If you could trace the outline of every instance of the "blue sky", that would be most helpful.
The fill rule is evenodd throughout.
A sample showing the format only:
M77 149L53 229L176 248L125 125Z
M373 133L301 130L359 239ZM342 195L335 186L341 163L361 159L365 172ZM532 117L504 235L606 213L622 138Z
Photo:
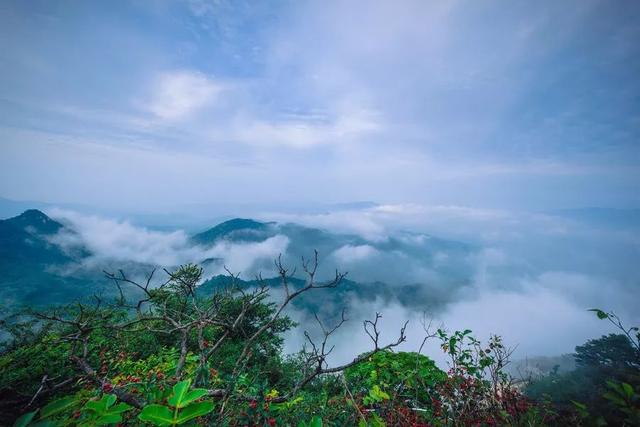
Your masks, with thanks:
M0 7L0 197L161 212L169 207L215 203L337 203L362 200L381 202L529 209L547 209L588 206L633 207L640 206L640 43L640 3L634 2L584 1L319 2L197 1L173 2L3 1Z

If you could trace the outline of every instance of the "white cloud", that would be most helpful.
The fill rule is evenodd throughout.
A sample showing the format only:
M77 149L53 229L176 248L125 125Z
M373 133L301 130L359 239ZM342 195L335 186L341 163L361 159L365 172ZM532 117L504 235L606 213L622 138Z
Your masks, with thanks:
M81 214L68 210L52 209L47 212L54 218L70 224L72 232L64 231L52 237L51 241L70 251L85 248L90 251L91 257L82 261L85 267L102 268L109 263L126 263L133 262L168 267L186 263L200 263L209 259L217 259L222 260L206 271L210 274L223 274L225 265L234 271L250 276L263 267L271 267L273 259L286 251L289 241L286 236L276 235L260 242L246 242L238 243L222 240L209 247L193 245L184 231L180 230L171 232L155 231L133 225L127 221L121 221L95 216Z
M187 118L212 102L224 90L224 86L200 72L187 70L179 70L161 73L155 80L152 89L152 93L149 100L145 103L146 109L162 120L172 121Z
M369 258L380 253L373 246L369 245L345 245L336 250L331 254L338 262L351 263L357 261L361 261Z
M71 224L71 228L78 233L70 233L64 232L53 237L53 241L63 247L73 247L84 246L97 258L106 258L121 261L128 261L166 265L174 265L183 261L181 255L187 247L188 236L182 231L177 231L169 233L149 230L141 227L136 227L126 221L120 221L94 216L83 215L72 211L53 209L49 213L53 218L60 219Z
M319 213L303 214L277 213L264 213L261 217L285 221L290 221L313 227L319 227L338 232L358 234L371 241L379 241L387 239L392 233L404 230L454 236L459 238L476 240L480 237L495 238L497 234L504 234L522 228L525 219L531 220L535 217L527 214L520 216L505 210L477 208L451 205L427 205L410 203L408 204L387 204L359 209L342 210ZM543 216L535 222L542 221ZM527 226L532 226L530 221Z
M235 273L241 273L242 277L251 278L253 273L260 272L261 267L268 269L261 271L267 274L273 269L273 260L277 258L279 254L285 254L290 240L285 235L275 235L260 242L242 243L234 243L224 240L209 248L204 253L209 257L218 257L223 259L226 266ZM266 261L257 266L258 261ZM221 269L218 273L222 273Z
M434 328L443 327L449 331L471 329L475 337L484 341L494 334L501 335L508 347L517 347L512 359L544 355L556 355L573 352L574 348L589 339L597 338L604 334L615 332L613 326L596 318L581 301L577 301L569 294L557 288L562 286L562 281L554 282L555 288L542 276L539 281L527 283L524 288L509 290L483 288L445 306L437 312L426 312L427 318L432 320ZM379 299L373 302L357 299L343 302L350 320L336 333L331 344L337 346L330 363L336 364L345 362L370 348L371 343L362 330L362 320L373 317L376 312L382 313L380 324L383 342L390 342L397 338L400 326L408 319L407 341L398 348L404 351L417 351L425 334L421 323L425 313L418 308L408 308L394 302L390 303ZM442 367L446 367L447 359L439 347L438 342L434 337L425 347L424 353L436 361ZM301 346L304 339L301 330L296 330L288 335L286 351L295 351ZM313 336L317 332L308 314L294 311L293 316L307 326ZM636 313L621 311L622 316L631 324L640 321ZM599 283L584 277L590 291L597 292ZM604 304L612 301L600 301Z
M355 233L373 241L384 239L386 238L386 233L385 226L374 215L370 215L368 210L342 210L324 213L298 214L275 212L270 212L257 215L264 219L271 219L283 222L294 222L302 225L321 228L342 233Z
M525 249L503 238L462 259L450 259L434 254L435 262L455 265L457 270L470 268L469 283L463 286L456 284L442 287L444 278L422 264L395 251L384 251L371 244L349 244L338 248L330 256L336 265L347 264L355 280L366 272L372 280L380 280L390 283L424 283L424 307L428 307L434 297L439 303L433 317L450 329L472 329L479 338L485 339L492 333L503 335L508 345L519 345L517 356L549 355L572 351L574 346L610 330L608 324L596 320L586 309L596 307L615 311L632 324L640 321L634 311L634 289L625 285L624 277L591 271L590 245L580 240L579 229L569 227L561 236L563 240L570 231L571 253L579 246L583 253L572 263L556 242L557 234L541 235L550 241L539 247L541 236L532 239L535 230L513 239L526 241ZM68 211L51 210L50 215L69 222L78 233L67 233L56 236L53 240L67 249L84 245L95 255L87 261L89 267L100 267L109 262L116 264L131 262L168 266L214 258L221 261L208 266L207 274L223 274L222 263L247 278L261 270L269 277L273 259L288 249L289 237L279 234L260 242L238 243L222 240L210 247L192 246L184 231L164 232L137 227L128 222L83 215ZM359 320L380 311L384 314L384 335L391 340L404 320L411 319L409 342L402 347L406 350L416 350L423 336L420 325L421 306L403 307L398 303L379 300L374 303L359 301L344 301L351 312L350 319ZM410 211L420 216L426 212L453 211L475 221L479 218L487 222L471 223L484 228L494 223L521 224L521 220L504 221L504 215L456 208L439 209L387 207L382 209L366 208L363 213L390 236L396 235L390 218L385 216L381 219L371 212L406 215ZM335 338L339 340L350 339L348 349L357 352L367 350L367 336L360 336L359 322L352 322ZM430 355L440 361L444 360L435 345L429 347ZM337 351L335 361L341 361L351 356L351 352ZM299 337L292 336L288 348L292 349L299 344ZM416 240L415 244L429 244L430 238ZM548 226L549 219L545 218L538 226ZM598 242L604 237L597 233Z
M538 282L531 282L522 289L501 290L485 288L473 297L453 303L439 317L449 329L472 329L479 338L486 339L491 334L502 335L510 346L518 346L516 357L543 355L551 355L572 352L575 346L608 332L612 332L610 325L599 321L586 309L591 308L590 302L576 300L573 296L557 288L562 286L562 282L554 282L555 288L546 286ZM591 292L597 292L599 285L595 280L588 283ZM601 305L611 301L601 300Z

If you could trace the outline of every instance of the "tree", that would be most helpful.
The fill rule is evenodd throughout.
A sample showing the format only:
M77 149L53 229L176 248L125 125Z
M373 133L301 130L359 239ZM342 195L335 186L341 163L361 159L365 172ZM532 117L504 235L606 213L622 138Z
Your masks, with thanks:
M526 388L527 395L538 400L548 397L562 411L568 412L577 409L585 419L600 420L611 425L623 425L628 417L627 411L631 411L633 417L640 413L640 403L635 390L640 390L640 348L638 341L637 327L626 328L615 313L607 313L598 309L592 309L600 320L608 320L622 333L606 335L596 339L589 340L584 344L576 347L574 355L578 369L561 375L556 373L531 381Z
M45 311L29 311L28 317L36 320L41 332L26 345L18 344L3 356L3 364L17 363L23 349L41 345L47 347L47 358L52 358L62 366L52 366L43 361L38 366L38 372L29 372L32 381L34 375L42 375L41 387L29 390L30 397L18 388L24 386L24 378L7 378L0 385L4 393L22 395L6 411L16 414L61 391L68 393L78 389L71 384L92 384L93 390L110 394L133 408L141 409L166 396L170 386L187 377L206 390L206 397L217 401L217 414L222 420L234 404L262 398L263 389L274 386L285 374L280 363L275 363L276 372L267 372L264 368L279 357L282 343L281 334L295 325L284 313L291 301L306 293L338 287L345 275L336 271L335 276L327 281L317 281L318 255L315 251L313 259L301 261L306 281L301 285L292 285L290 280L295 271L284 266L279 257L275 262L284 296L279 304L269 301L269 287L259 278L260 287L246 290L235 285L238 276L229 272L229 284L210 295L203 295L197 290L203 274L200 267L188 263L174 271L163 270L167 279L154 283L155 269L142 282L129 278L122 270L117 273L104 272L118 290L117 301L108 301L97 294L90 303L82 302ZM318 319L323 334L321 342L314 342L307 333L310 347L302 352L298 372L302 374L286 392L270 399L274 403L290 401L307 385L319 376L338 373L378 352L393 348L406 340L404 324L397 340L385 345L379 343L378 318L365 324L365 330L372 339L373 348L344 365L329 367L326 360L332 349L328 342L331 336L346 320L344 316L338 325L328 328ZM155 378L151 381L142 381L142 374ZM166 365L171 369L157 371L153 368ZM247 386L247 380L261 387Z

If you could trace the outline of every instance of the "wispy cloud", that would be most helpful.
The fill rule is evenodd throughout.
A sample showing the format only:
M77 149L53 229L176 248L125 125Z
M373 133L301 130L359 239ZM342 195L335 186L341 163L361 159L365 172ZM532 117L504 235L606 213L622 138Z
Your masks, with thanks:
M334 251L331 255L335 258L340 262L346 263L347 265L355 261L360 261L371 257L379 253L373 246L369 245L345 245Z
M214 101L224 89L224 85L213 80L202 73L188 70L162 72L155 80L151 90L152 92L144 107L158 118L170 121L180 120L188 117Z
M243 242L237 243L222 241L207 247L196 245L191 242L188 234L181 230L170 232L156 231L133 225L129 221L111 219L93 215L86 215L67 210L53 209L48 212L52 217L71 225L68 230L63 230L51 238L52 242L69 251L89 250L89 258L82 259L82 267L101 269L113 265L135 263L168 268L187 263L204 263L208 274L225 274L225 266L248 277L267 266L271 266L273 260L281 253L285 253L289 242L287 236L277 235L260 242ZM217 260L212 266L210 260Z
M243 180L235 185L247 199L268 198L264 188L286 187L292 199L337 202L364 198L389 202L520 207L524 208L593 205L629 205L640 201L629 185L638 180L636 108L638 49L635 45L637 5L626 4L622 9L596 1L528 5L491 3L471 7L464 2L429 3L409 1L398 4L329 1L270 7L253 3L191 1L187 3L122 5L114 15L102 13L99 27L88 31L92 7L77 16L68 8L24 8L19 2L9 5L1 26L10 42L2 52L4 86L0 87L1 128L9 135L17 130L41 131L36 150L45 151L48 139L64 137L125 148L143 142L149 147L147 164L152 165L154 149L197 157L222 157L242 168ZM36 186L19 185L37 179L33 171L69 169L53 161L48 165L35 164L25 155L19 159L6 155L0 159L4 170L21 161L20 178L3 177L0 189L7 197L20 192L32 199L43 191L60 200L60 187L82 195L79 182L92 179L89 175L63 186L41 183ZM171 186L173 177L142 172L139 189L122 196L131 204L154 184ZM200 174L193 181L234 182L238 172L212 165L209 172ZM15 151L19 142L11 137L2 139L3 151ZM116 169L93 182L120 182ZM121 16L136 16L137 26L123 28ZM190 165L174 164L174 171L187 175L194 173ZM30 30L35 27L48 43L39 45ZM73 156L83 163L92 161L80 148ZM29 67L25 52L44 66ZM193 194L176 194L185 203L192 203ZM125 150L114 163L127 162ZM221 196L216 192L208 196L210 202Z

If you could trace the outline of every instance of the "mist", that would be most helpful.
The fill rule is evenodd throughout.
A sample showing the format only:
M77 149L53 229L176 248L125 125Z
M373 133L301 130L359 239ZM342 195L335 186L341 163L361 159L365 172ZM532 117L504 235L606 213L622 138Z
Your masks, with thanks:
M507 344L516 348L514 358L570 353L577 344L611 331L608 325L597 321L587 310L596 307L614 311L630 323L640 321L637 311L637 283L635 261L640 253L640 241L637 237L638 222L613 220L594 223L577 214L532 213L450 206L396 205L375 205L351 209L302 214L290 213L266 213L257 216L264 221L272 221L273 233L256 242L241 242L225 239L208 246L195 245L185 230L158 231L123 220L117 220L54 208L48 213L70 227L50 239L68 252L84 246L92 255L82 261L84 269L118 268L131 262L170 268L187 262L204 263L206 278L231 271L249 280L261 274L265 277L275 277L274 261L280 254L289 266L300 268L300 258L312 254L314 241L300 241L291 225L317 228L335 240L327 253L320 253L320 279L330 278L335 269L348 273L348 279L358 282L363 294L373 282L382 282L393 288L412 285L418 288L416 300L353 297L335 308L321 292L313 296L320 301L321 315L346 309L349 320L334 338L338 349L332 357L336 363L345 361L353 351L362 352L368 349L369 342L361 327L362 321L382 312L381 325L385 339L395 339L401 325L408 320L407 341L401 348L416 352L422 341L424 319L450 330L472 329L477 337L486 340L492 334L502 335ZM287 336L286 351L297 352L304 340L302 330L318 333L312 313L291 308L289 314L303 326ZM426 346L439 363L445 363L436 343ZM278 303L279 291L275 289L272 298ZM349 339L349 346L339 344Z

